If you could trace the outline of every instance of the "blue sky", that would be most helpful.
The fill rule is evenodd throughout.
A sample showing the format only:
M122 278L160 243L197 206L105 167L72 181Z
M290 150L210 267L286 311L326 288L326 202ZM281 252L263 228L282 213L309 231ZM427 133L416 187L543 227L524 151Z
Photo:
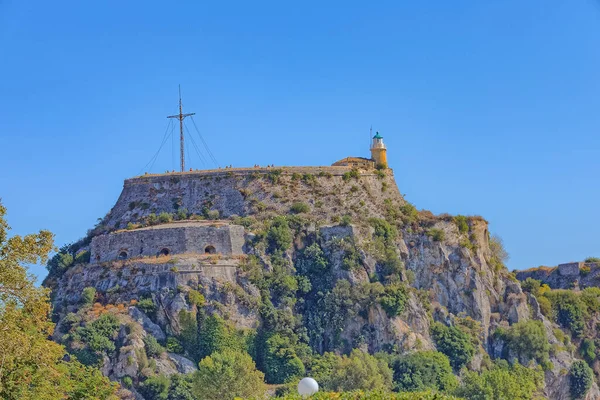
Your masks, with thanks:
M389 161L402 194L419 208L440 212L482 215L490 221L490 230L502 237L511 256L510 270L600 256L600 182L600 2L596 0L413 1L239 2L68 1L58 2L0 0L0 193L14 233L23 234L45 228L55 232L58 246L77 239L113 206L125 179L139 173L157 150L168 122L165 117L177 111L177 85L182 84L185 111L196 112L195 121L220 164L327 165L347 155L368 155L368 127L381 132L387 144ZM155 172L178 168L170 141L154 165ZM205 167L192 151L189 166ZM44 267L33 267L33 272L43 277Z

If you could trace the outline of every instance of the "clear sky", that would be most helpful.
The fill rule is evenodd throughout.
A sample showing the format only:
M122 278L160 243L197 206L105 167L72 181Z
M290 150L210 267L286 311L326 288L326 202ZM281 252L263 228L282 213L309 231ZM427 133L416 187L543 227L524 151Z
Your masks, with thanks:
M115 204L124 179L140 173L158 148L168 123L166 116L177 111L177 84L183 85L184 111L193 112L199 129L221 165L327 165L348 155L368 156L368 132L371 125L386 138L389 161L402 194L419 208L440 212L483 215L490 223L490 230L502 237L511 256L509 269L548 265L600 255L600 2L596 0L364 1L226 1L212 2L98 1L34 1L0 0L0 193L15 233L23 234L45 228L55 232L58 245L79 239ZM154 165L154 173L178 167L170 140ZM191 151L190 167L204 168L198 157ZM42 277L46 270L36 266L33 271Z

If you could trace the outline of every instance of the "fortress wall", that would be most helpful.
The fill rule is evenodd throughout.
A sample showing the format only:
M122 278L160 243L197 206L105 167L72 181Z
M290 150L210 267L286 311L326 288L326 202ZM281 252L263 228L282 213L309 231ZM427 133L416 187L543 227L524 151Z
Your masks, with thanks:
M121 252L125 251L128 258L155 256L163 249L167 248L170 254L178 254L191 253L204 254L207 246L213 246L217 253L228 255L238 255L243 254L244 236L244 227L231 225L217 226L202 225L198 226L185 226L169 227L169 225L162 225L149 228L118 232L94 237L91 244L91 262L103 262L117 260Z
M291 205L297 201L310 205L312 216L325 220L350 213L356 216L365 215L382 215L386 208L385 202L390 200L398 206L405 202L398 190L391 170L384 170L383 174L373 169L359 170L359 179L343 177L353 169L345 166L327 167L299 167L228 169L149 175L126 180L119 199L104 221L104 225L112 229L124 228L128 223L142 221L151 213L158 214L162 212L173 213L182 207L191 213L201 215L207 209L220 211L220 218L228 218L233 215L244 216L255 214L259 206L268 211L284 215L289 213Z

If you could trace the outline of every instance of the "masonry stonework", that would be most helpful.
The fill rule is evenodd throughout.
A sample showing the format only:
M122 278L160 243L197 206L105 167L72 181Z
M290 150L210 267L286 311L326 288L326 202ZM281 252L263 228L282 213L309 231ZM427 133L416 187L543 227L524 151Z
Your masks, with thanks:
M121 231L94 237L91 244L91 262L101 262L150 256L184 254L188 253L197 254L209 254L238 255L243 254L243 246L245 241L244 228L238 225L222 224L209 224L197 222L179 222L154 226L128 231Z

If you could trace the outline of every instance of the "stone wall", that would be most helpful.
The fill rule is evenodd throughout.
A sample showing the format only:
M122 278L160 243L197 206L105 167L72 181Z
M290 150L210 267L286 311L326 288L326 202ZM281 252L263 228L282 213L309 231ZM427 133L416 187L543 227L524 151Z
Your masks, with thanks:
M359 174L348 177L351 167L287 167L236 169L225 169L142 176L125 180L123 190L116 204L102 222L108 229L122 229L130 222L141 222L152 213L174 213L179 209L184 209L193 214L202 215L208 210L218 211L221 218L228 218L233 215L244 216L256 214L260 209L284 215L289 213L292 203L301 202L311 205L311 214L326 221L335 215L339 216L350 213L357 216L366 215L382 216L387 207L386 201L396 207L405 203L397 188L392 170L377 171L372 169L358 170Z
M210 224L198 222L179 222L126 231L122 231L94 237L91 244L91 262L103 262L115 260L158 255L162 253L171 254L185 254L190 253L195 254L216 253L226 255L243 255L244 235L244 228L238 225L220 224Z
M543 283L548 285L553 289L569 289L577 287L581 289L588 287L600 287L600 263L570 262L572 263L564 263L552 268L548 267L539 267L517 272L516 276L521 282L529 278L539 280Z

